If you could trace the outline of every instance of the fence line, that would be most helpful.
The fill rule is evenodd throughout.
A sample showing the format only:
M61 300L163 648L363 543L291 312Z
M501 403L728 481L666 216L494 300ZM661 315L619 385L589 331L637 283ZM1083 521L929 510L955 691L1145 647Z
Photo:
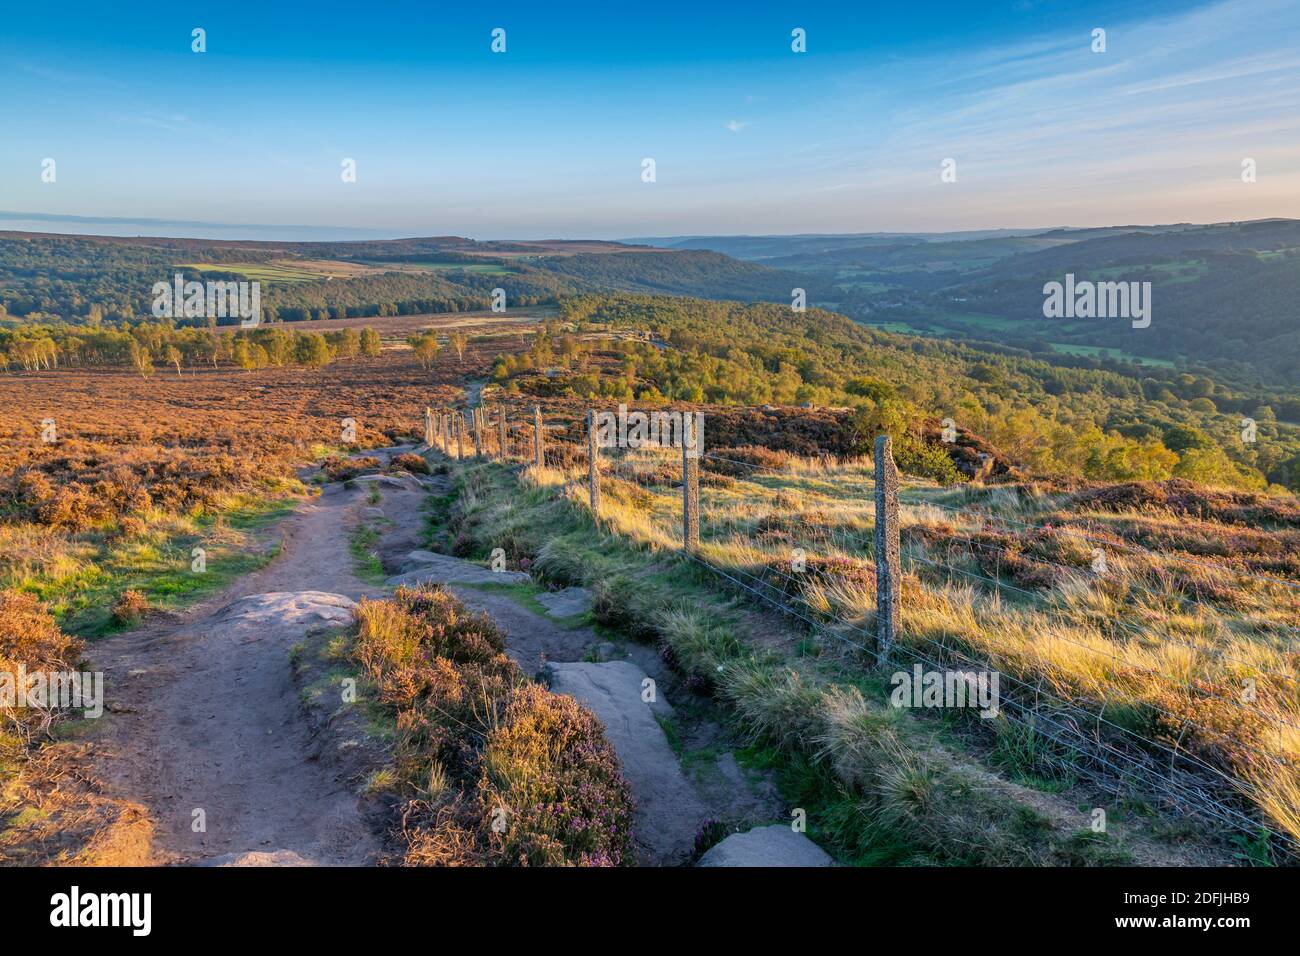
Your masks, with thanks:
M685 557L814 629L865 653L887 666L895 650L942 671L951 667L942 660L954 657L987 669L990 663L972 658L962 650L914 633L903 638L899 626L904 565L899 523L899 482L888 437L878 439L874 453L875 519L873 547L867 548L876 565L877 608L874 634L828 611L823 613L842 628L871 638L867 643L850 640L841 630L809 616L791 604L792 592L735 566L721 566L709 560L700 544L701 507L699 493L701 459L750 470L749 482L759 472L771 470L760 464L705 453L702 432L690 450L683 435L680 478L682 498L681 546ZM1216 790L1256 799L1260 795L1250 783L1208 763L1180 746L1190 727L1209 735L1207 741L1222 739L1246 746L1223 731L1214 731L1139 699L1182 729L1173 748L1106 719L1104 701L1100 713L1092 714L1081 701L1062 699L1042 688L1010 674L1001 674L1038 701L1048 701L1060 707L1061 722L1049 719L1038 704L1028 704L1013 697L1004 698L1021 724L1119 776L1088 778L1113 790L1121 777L1169 797L1176 805L1191 806L1208 817L1254 838L1264 825L1215 796ZM586 413L581 443L563 435L578 428L574 421L546 424L540 406L531 407L531 465L545 468L548 449L554 447L560 467L585 456L590 508L595 519L600 523L602 474L646 488L668 489L677 479L665 477L663 460L631 458L624 448L602 456L596 433L595 409ZM930 501L907 504L928 505L987 521L994 520L1033 531L1060 532L1126 550L1154 561L1158 555L1140 546L1094 538L1070 528L1046 527L1019 522L973 507L966 509ZM1009 589L1050 605L1046 596L950 564L909 552L906 559L981 579L999 589ZM1275 674L1225 655L1223 649L1183 643L1166 634L1169 643L1239 664L1261 675L1296 681L1293 675ZM510 461L507 406L498 404L497 460ZM1243 572L1209 562L1187 561L1206 570L1300 587L1296 582ZM1201 783L1199 788L1176 779L1178 761L1195 766L1194 774L1209 773L1217 782L1207 792L1204 779L1194 775L1190 779ZM437 436L439 418L443 420L441 452L450 454L446 418L426 410L424 432ZM1136 741L1139 752L1118 749L1101 737L1102 726ZM476 456L483 457L484 410L479 405L472 409ZM1105 653L1102 649L1066 640L1071 645L1111 658L1125 667L1165 677L1160 673ZM1011 554L1007 547L975 541L972 534L953 530L952 536L964 538L969 546ZM803 582L764 562L763 571L777 574L793 587L793 596L802 594ZM1293 772L1296 763L1284 761L1276 755L1247 747L1248 752ZM1026 560L1080 574L1085 570L1031 554ZM463 457L464 414L456 413L457 456ZM1279 723L1298 729L1280 714L1267 714L1258 709L1250 711L1271 724ZM1145 751L1161 752L1170 758L1167 772L1154 764ZM915 645L918 640L939 650L939 660L927 659ZM1074 717L1085 716L1097 733L1083 733ZM1270 830L1296 850L1300 845L1288 834ZM1243 707L1244 701L1211 695L1210 699ZM1205 690L1170 681L1191 696ZM1114 622L1137 637L1144 637L1126 621ZM1136 584L1135 588L1165 601L1169 598ZM821 539L833 544L836 529L832 527ZM1069 774L1082 770L1073 760L1065 765ZM1055 733L1043 733L1042 723ZM1117 766L1106 757L1114 757L1121 765ZM853 537L842 531L845 541ZM547 431L558 433L548 439Z
M1185 792L1176 794L1167 789L1160 778L1142 777L1114 765L1090 751L1082 750L1057 737L1045 735L1054 742L1064 744L1089 759L1098 759L1121 775L1140 782L1144 789L1154 789L1187 803L1223 822L1235 817L1247 825L1229 822L1233 828L1250 836L1258 835L1260 825L1233 808L1227 807L1186 785L1171 779L1164 781ZM873 657L882 665L889 665L890 661L871 645L849 640L839 633L785 603L774 601L768 596L732 576L738 574L765 583L740 569L734 568L725 569L694 554L688 557L715 573L770 603L780 611L802 621L816 632L826 634ZM1090 744L1142 768L1150 773L1154 769L1148 764L1136 760L1132 754L1117 749L1096 737L1089 737L1072 723L1064 724L1048 721L1050 726L1067 729ZM1035 697L1043 697L1069 710L1078 710L1076 706L1012 675L1005 675L1014 683L1031 690ZM1030 715L1028 721L1022 718L1018 723L1036 732L1035 722L1046 719L1040 710L1030 708L1010 697L999 704L1011 703L1012 707ZM923 655L914 647L906 646L898 650L910 654L917 662L925 664L935 670L946 670L948 665ZM922 639L947 654L954 654L974 666L986 666L987 662L978 661L955 649ZM1244 781L1226 777L1233 790L1249 794ZM1148 745L1156 743L1131 731L1116 727ZM1102 778L1082 773L1099 786L1105 783ZM840 618L834 619L852 629L861 630L856 626ZM1288 835L1278 834L1296 847L1300 848ZM1080 768L1072 764L1067 768L1071 774ZM1099 723L1117 726L1099 718Z
M1106 720L1098 715L1099 722L1105 724L1122 733L1127 734L1153 748L1162 750L1174 757L1196 762L1206 770L1221 778L1226 782L1236 787L1241 786L1241 781L1224 773L1224 771L1205 762L1193 754L1173 751L1163 744ZM1149 705L1154 711L1176 723L1181 723L1184 735L1188 727L1197 729L1213 737L1219 733L1186 717L1182 717L1150 703ZM974 662L971 658L947 645L943 645L926 638L918 638L924 642L939 649L945 653L956 653L969 661ZM777 590L770 583L751 573L739 568L731 568L736 573L741 574L753 580L761 583L772 590ZM834 621L846 627L857 630L862 630L859 626L841 617L830 612L823 612ZM800 582L789 574L769 566L765 569L796 585L796 593ZM1102 655L1118 661L1119 659L1107 654L1099 649L1094 649L1076 642L1067 641L1065 642L1085 650L1093 650ZM780 601L773 599L768 595L763 595L765 599L787 613L791 612L791 608ZM1280 766L1289 766L1271 755L1256 752L1258 756ZM1081 709L1079 701L1067 702L1058 697L1052 698L1064 705L1077 709ZM925 559L918 559L937 567L944 567L964 573L961 569L929 561ZM1229 698L1210 697L1212 699L1235 704L1240 707L1240 703ZM1157 672L1143 668L1135 668L1160 676L1164 676ZM1014 676L1000 670L999 673L1012 679L1018 681ZM782 589L778 592L784 597L788 597L790 592ZM1180 684L1173 685L1190 691L1194 689ZM877 635L877 649L883 647ZM991 583L1001 583L989 578L983 578ZM1036 692L1043 693L1040 686ZM989 662L978 662L987 666ZM1286 726L1295 726L1287 723Z
M1260 709L1248 709L1245 702L1237 698L1214 694L1210 690L1175 681L1161 672L1123 659L1100 648L1070 640L1058 634L1055 639L1069 645L1110 660L1124 667L1168 680L1171 685L1187 692L1188 696L1227 704L1260 717L1279 730L1284 727L1300 730L1300 726L1281 715L1264 712ZM1053 607L1045 596L996 578L976 573L949 563L935 561L910 553L907 559L987 582L998 588L1011 591L1047 605L1047 610L1060 613L1060 609ZM1161 640L1201 654L1211 655L1249 667L1262 676L1287 677L1227 656L1221 649L1184 643L1165 633ZM1213 738L1227 736L1188 718L1174 714L1154 704L1147 704L1156 712L1176 723L1199 730ZM879 538L873 549L864 539L858 539L858 545L869 552L877 563L878 579L880 564L902 567L898 558L881 562ZM1114 623L1139 639L1145 636L1129 622L1118 620ZM1081 569L1041 559L1034 559L1076 574L1083 573ZM768 568L795 585L794 591L800 590L798 580L773 568ZM1260 753L1261 757L1281 766L1288 766L1272 755ZM960 532L954 532L975 547L987 548ZM845 531L844 537L851 540L853 536ZM1010 554L1005 547L996 550Z

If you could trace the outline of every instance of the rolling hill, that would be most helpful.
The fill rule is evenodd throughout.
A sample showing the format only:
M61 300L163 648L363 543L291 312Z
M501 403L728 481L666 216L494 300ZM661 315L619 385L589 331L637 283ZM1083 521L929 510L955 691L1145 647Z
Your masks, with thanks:
M1300 222L1283 218L1236 223L1192 224L946 234L760 237L678 237L656 241L669 248L711 248L799 275L819 292L811 301L862 321L929 335L1002 342L1036 351L1207 368L1237 384L1288 383L1300 376L1300 312ZM1152 283L1154 320L1149 328L1133 329L1125 322L1049 320L1042 315L1043 285L1069 274L1083 279Z

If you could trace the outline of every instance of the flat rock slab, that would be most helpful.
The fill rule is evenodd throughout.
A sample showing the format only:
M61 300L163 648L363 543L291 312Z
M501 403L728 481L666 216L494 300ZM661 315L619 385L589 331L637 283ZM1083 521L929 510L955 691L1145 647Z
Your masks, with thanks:
M834 867L834 860L806 835L794 832L788 824L773 824L729 836L708 850L696 865L703 867Z
M644 670L628 660L612 660L600 663L584 662L549 662L543 672L553 692L571 695L585 703L589 699L604 700L621 711L627 710L636 718L643 717L652 721L655 716L670 717L675 711L656 686L653 701L643 701L644 683L648 676ZM656 721L653 725L662 734Z
M584 614L592 607L593 595L590 590L580 587L570 587L558 591L541 593L536 596L537 602L544 607L548 615L555 618L569 618Z
M441 562L449 556L431 551L422 550L413 550L406 554L402 567L403 573Z
M286 631L292 631L301 634L314 629L351 623L356 602L343 595L318 591L301 591L297 592L272 592L244 597L223 608L214 615L212 621L221 623L236 632L256 632L260 635Z
M385 487L400 489L409 489L414 486L418 487L422 484L412 475L404 472L402 476L384 474L371 473L353 476L350 480L359 483L376 483Z
M403 565L402 573L389 578L384 582L389 586L426 584L511 584L526 583L531 580L527 572L503 571L495 572L478 564L451 556L418 550L409 553Z
M656 865L671 865L683 862L692 850L697 827L708 815L705 805L685 775L654 715L671 713L671 708L660 693L653 704L642 700L645 672L627 660L601 663L549 663L544 671L553 692L572 696L592 711L604 724L606 735L621 761L622 771L638 804L633 828L645 862Z
M360 483L376 483L384 487L410 491L417 491L436 486L438 482L434 476L427 476L402 470L386 473L370 472L354 476L349 480Z

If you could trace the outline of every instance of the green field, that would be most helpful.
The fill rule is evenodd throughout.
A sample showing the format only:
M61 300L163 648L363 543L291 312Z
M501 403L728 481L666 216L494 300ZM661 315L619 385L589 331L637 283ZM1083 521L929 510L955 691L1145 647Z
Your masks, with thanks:
M297 283L319 281L325 277L320 273L260 263L178 263L176 267L195 270L201 273L216 272L237 274L251 281L287 283Z
M888 322L874 323L868 323L874 328L878 328L886 331L900 334L923 335L933 335L933 333L917 327L905 322L893 321Z
M1135 355L1120 349L1061 343L1049 343L1053 350L1061 354L1100 359L1109 359L1120 360L1146 366L1171 368L1175 366L1174 362L1167 360Z
M839 271L836 276L838 289L853 290L865 293L886 293L897 287L885 282L879 281L880 271L875 269L846 268Z
M1023 320L970 313L943 312L924 315L913 323L895 320L883 321L863 321L865 325L891 332L945 338L954 333L965 335L976 335L982 328L998 332L1023 328Z
M1177 262L1155 263L1146 268L1152 272L1160 274L1159 284L1173 284L1193 281L1208 274L1209 266L1204 260L1189 259ZM1107 281L1131 279L1135 269L1130 266L1112 266L1090 271L1089 277L1094 277L1096 281Z
M943 338L945 330L966 333L981 326L1001 331L1015 326L1020 321L989 316L951 313L935 317L935 324L943 330L929 329L902 321L864 322L868 326L893 333ZM1176 363L1169 360L1140 356L1121 349L1056 342L1050 342L1051 349L1058 354L1102 360L1107 359L1117 360L1150 367L1173 368ZM954 324L948 325L945 320Z

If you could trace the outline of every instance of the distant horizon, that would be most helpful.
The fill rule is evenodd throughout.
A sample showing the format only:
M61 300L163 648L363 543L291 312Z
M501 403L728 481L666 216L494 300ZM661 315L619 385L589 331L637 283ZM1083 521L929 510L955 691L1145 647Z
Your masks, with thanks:
M1097 229L1203 227L1235 223L1274 221L1296 221L1300 217L1278 216L1208 221L1182 220L1163 222L1120 222L1100 224L1064 223L1022 226L995 225L948 230L912 229L872 229L849 231L759 232L676 232L639 236L562 235L552 233L532 235L507 234L487 236L435 230L420 233L400 234L380 229L323 225L207 222L203 221L121 217L101 217L0 210L0 232L38 233L51 235L151 239L188 239L222 241L295 242L339 242L402 241L449 237L462 238L477 242L597 241L630 244L708 238L777 238L927 236L1002 233L1034 234L1057 230L1076 231ZM129 231L121 231L126 227L180 227L187 231L172 234Z

